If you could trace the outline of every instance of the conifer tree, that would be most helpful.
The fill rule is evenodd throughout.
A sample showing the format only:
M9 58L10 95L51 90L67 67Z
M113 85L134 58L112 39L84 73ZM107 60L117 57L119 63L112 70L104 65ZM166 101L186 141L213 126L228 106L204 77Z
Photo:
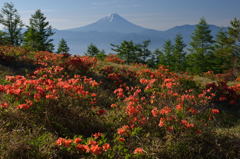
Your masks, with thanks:
M25 46L38 51L53 51L54 47L54 46L52 43L53 39L50 39L50 35L51 37L54 33L52 30L52 28L46 20L46 18L42 12L40 11L42 10L38 10L31 16L30 20L30 24L28 27L27 31L25 32L24 39L24 44Z
M190 50L189 48L190 53L188 56L188 62L189 68L188 66L189 71L193 72L194 73L200 73L205 72L209 70L211 70L212 66L211 62L213 45L213 39L211 35L211 31L209 28L209 26L204 18L201 18L192 35L192 40L190 43Z
M153 54L156 56L156 64L159 65L166 65L166 59L164 54L160 49L156 49Z
M6 37L7 37L10 44L14 46L18 46L20 45L22 41L22 37L21 30L23 26L23 24L17 11L17 9L15 9L13 4L11 3L5 3L3 8L2 9L0 13L0 24L2 24L5 28L7 31Z
M7 37L7 33L2 31L0 31L0 45L9 45L9 38Z
M234 18L230 23L231 25L228 29L229 39L229 43L231 46L231 62L233 70L234 75L236 76L240 71L239 72L240 66L240 19Z
M59 43L57 51L57 53L69 53L69 49L70 50L68 46L66 41L62 38Z
M105 50L101 50L97 55L96 57L100 60L104 60L106 56Z
M224 70L227 70L231 68L231 52L232 48L229 42L229 36L227 32L222 29L219 29L221 30L217 33L214 48L214 56L213 63L214 61L213 71L216 73L223 73Z
M141 63L146 63L147 59L151 54L151 52L148 48L149 45L151 41L150 40L146 40L144 41L143 42L143 43L139 45L137 45L139 51L138 52L137 59L138 57L138 62Z
M95 45L91 43L88 47L87 52L84 54L87 56L97 56L100 52L100 51L97 47L96 45L95 47Z
M173 52L174 46L173 46L171 41L169 40L165 41L165 42L163 46L163 52L165 56L165 61L164 65L170 66L168 67L171 68L173 67Z
M173 58L172 67L174 71L184 71L185 67L185 57L186 53L185 53L184 49L186 46L184 43L182 35L178 34L177 33L175 40L175 42L173 50Z
M126 61L127 64L131 63L138 62L138 53L139 49L137 45L132 41L124 41L119 45L117 45L111 44L112 48L113 46L112 50L118 53L116 54L121 58Z
M228 43L228 33L222 28L221 28L216 35L215 46L215 48L223 48L227 47Z

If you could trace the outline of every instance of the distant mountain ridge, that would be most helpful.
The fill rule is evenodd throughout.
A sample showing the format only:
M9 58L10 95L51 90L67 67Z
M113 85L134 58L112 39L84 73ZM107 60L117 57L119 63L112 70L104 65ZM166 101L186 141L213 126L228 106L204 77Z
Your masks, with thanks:
M125 40L131 40L137 43L140 43L145 40L151 40L150 49L155 49L160 48L163 44L165 40L174 40L176 34L182 34L185 43L189 43L191 39L191 35L194 30L196 25L187 25L177 26L164 31L160 31L152 29L145 28L141 26L132 23L115 13L109 16L102 18L94 23L81 27L64 30L55 30L55 35L53 36L56 47L60 39L63 38L66 40L71 50L71 53L76 54L84 54L89 44L93 43L94 44L101 49L104 49L107 53L111 52L111 48L110 43L118 44ZM209 25L214 37L220 29L220 27L213 25Z

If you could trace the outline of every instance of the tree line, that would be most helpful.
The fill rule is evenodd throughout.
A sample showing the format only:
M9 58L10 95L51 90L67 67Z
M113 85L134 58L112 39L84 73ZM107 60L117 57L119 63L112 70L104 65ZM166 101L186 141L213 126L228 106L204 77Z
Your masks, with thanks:
M44 15L41 10L36 10L29 20L29 25L24 25L17 10L15 8L13 3L4 3L4 5L1 10L0 13L0 24L2 24L4 28L4 30L0 32L0 45L22 46L35 51L52 51L54 50L53 39L51 39L51 36L55 34L51 26ZM59 53L67 53L69 52L69 48L65 40L61 38L57 51ZM27 27L26 31L23 31L23 27Z
M116 52L118 56L124 60L128 63L140 63L147 64L152 67L155 67L159 65L163 65L167 66L172 70L178 72L184 72L186 71L192 73L197 74L209 71L213 71L216 73L222 73L227 70L232 70L236 74L240 69L240 19L235 18L230 22L230 26L226 29L221 29L217 34L215 38L211 35L211 31L205 19L201 18L194 31L191 37L191 41L188 46L184 43L183 38L181 34L176 35L174 42L167 40L160 49L151 52L148 48L150 41L145 41L141 44L136 44L132 41L123 41L120 45L116 45L112 44L112 50Z
M217 34L215 38L211 35L211 31L205 19L201 18L194 31L191 37L191 41L188 46L184 42L181 34L176 35L173 43L171 40L166 40L162 47L153 51L152 52L149 48L151 41L147 40L139 44L137 44L132 41L123 41L120 45L111 44L113 52L116 52L119 57L126 61L127 64L132 63L141 63L149 65L151 67L156 67L159 65L163 65L167 66L172 70L178 72L183 72L185 71L197 74L211 70L217 73L222 73L227 70L233 70L233 72L237 72L240 67L240 19L235 18L230 22L230 26L226 29L221 29ZM12 3L5 3L0 12L0 24L4 25L4 30L0 32L0 45L22 46L37 51L54 51L53 39L50 38L54 33L53 29L42 12L38 10L33 14L29 20L29 25L24 25L16 9ZM106 55L104 50L99 50L94 44L90 44L85 55L90 56L95 56L101 59L103 59ZM57 53L68 53L69 49L67 42L63 39L61 39L58 46ZM23 33L24 26L27 28Z

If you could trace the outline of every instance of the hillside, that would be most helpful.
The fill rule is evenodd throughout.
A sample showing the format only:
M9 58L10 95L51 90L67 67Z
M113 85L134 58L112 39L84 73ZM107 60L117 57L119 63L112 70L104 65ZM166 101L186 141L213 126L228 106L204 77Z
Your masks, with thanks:
M118 158L239 158L240 126L239 116L240 92L239 81L232 81L230 87L223 82L217 82L207 85L202 81L184 73L177 74L162 66L157 69L151 69L146 66L137 64L125 65L124 61L112 55L107 57L102 61L92 57L70 56L66 54L55 54L48 52L32 52L22 48L0 47L0 89L1 93L0 116L0 158L22 158L26 159L37 158ZM215 81L220 78L210 75L208 81Z

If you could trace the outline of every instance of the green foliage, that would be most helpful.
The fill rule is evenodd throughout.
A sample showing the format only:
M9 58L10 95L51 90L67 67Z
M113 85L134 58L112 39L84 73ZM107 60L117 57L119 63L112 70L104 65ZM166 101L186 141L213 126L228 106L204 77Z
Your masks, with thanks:
M88 51L84 54L87 56L97 56L100 52L100 51L97 47L96 45L95 47L95 45L91 43L88 47L87 50Z
M185 53L184 49L186 46L183 41L182 35L178 34L175 39L175 43L174 46L170 40L165 41L162 51L158 49L153 53L157 60L156 61L157 64L168 66L171 70L176 71L184 71L186 66L185 61Z
M215 73L223 73L224 70L229 70L231 67L231 45L229 45L229 36L227 32L221 29L217 34L216 37L216 39L214 47L214 59L212 59L214 63L213 69Z
M24 39L24 46L32 49L38 51L53 51L54 46L53 45L52 43L53 39L49 39L49 37L53 35L54 33L52 30L52 28L46 20L46 18L42 12L40 11L42 10L38 10L31 16L30 20L30 24L28 27L27 31L25 32Z
M0 45L8 45L9 43L9 38L7 37L7 33L2 31L0 31Z
M133 41L124 41L119 45L117 45L111 44L112 48L113 46L112 50L118 53L116 54L121 58L126 61L127 64L136 62L138 61L137 58L138 46L135 45Z
M231 61L233 70L236 76L236 74L240 71L238 71L240 67L240 19L235 18L230 22L231 26L228 29L229 38L229 42L231 45L232 50L231 51L231 56L232 54Z
M151 52L148 48L149 44L150 44L150 40L146 40L145 42L144 40L142 44L136 44L132 41L123 41L120 45L116 45L112 44L110 45L113 47L112 50L118 53L116 54L121 58L126 61L127 64L132 63L141 63L145 64L147 63L150 65L155 65L151 63L154 62L154 59L150 60L149 59L152 53ZM153 59L153 56L152 57Z
M240 72L238 71L240 67L239 62L240 62L239 57L240 59L240 47L239 43L240 31L240 20L239 20L235 18L230 22L231 26L229 27L227 31L220 30L217 35L216 37L216 41L214 49L214 58L213 63L214 61L214 66L212 69L213 71L217 73L221 73L227 70L232 70L235 76Z
M174 48L173 49L173 55L172 70L175 71L184 71L185 69L185 58L186 52L185 54L184 48L187 46L184 44L183 37L179 34L177 35L176 35Z
M171 67L172 67L173 63L172 65L173 61L173 50L174 46L173 46L171 41L169 40L165 41L165 42L163 46L163 52L165 56L165 60L163 64L162 62L163 65L167 65Z
M69 48L66 41L62 38L59 43L57 51L57 53L69 53Z
M1 24L5 27L7 31L6 36L8 40L9 38L9 43L14 46L18 46L21 44L22 40L22 36L21 31L23 24L17 11L12 3L5 3L1 11L0 16L0 24Z
M137 45L138 49L137 58L138 58L138 62L142 63L146 63L147 61L147 60L151 54L151 52L148 48L149 45L151 41L149 40L144 41L142 42L144 43Z
M102 50L96 55L97 59L102 60L104 60L106 56L106 54L104 50Z
M163 64L161 65L165 64L165 58L164 54L160 49L156 49L153 53L153 54L156 64Z
M210 30L208 25L204 18L201 18L200 21L196 27L196 28L192 35L192 40L190 43L190 50L189 48L190 53L187 57L188 66L188 70L191 72L196 73L207 72L205 71L211 70L212 66L211 62L213 46L212 45L214 41L213 40L211 34L211 30Z

